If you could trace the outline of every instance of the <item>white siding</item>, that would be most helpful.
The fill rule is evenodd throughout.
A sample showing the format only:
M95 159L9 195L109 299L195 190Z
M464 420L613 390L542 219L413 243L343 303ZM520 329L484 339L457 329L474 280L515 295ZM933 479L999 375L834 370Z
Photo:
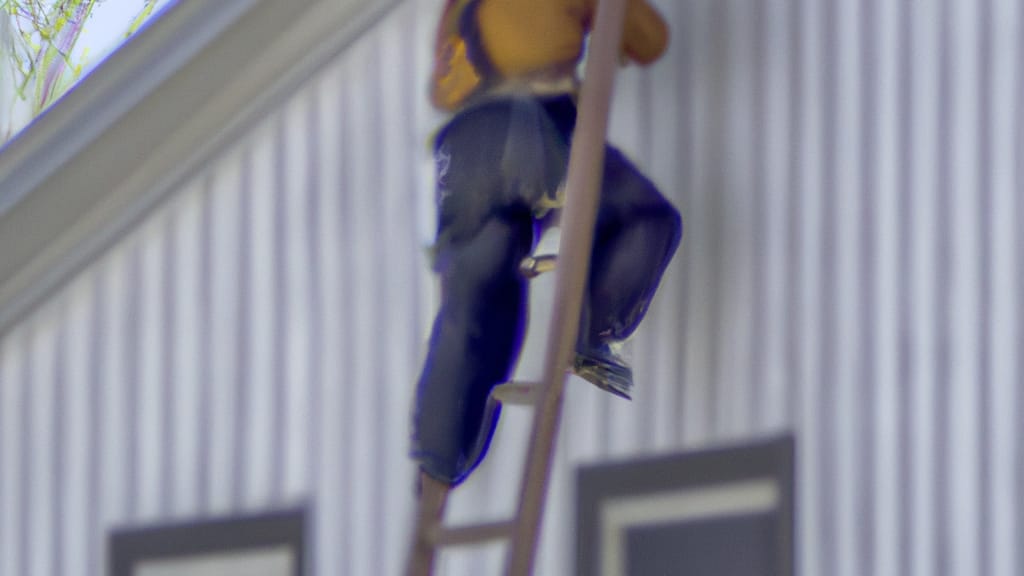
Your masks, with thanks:
M680 207L686 226L683 244L632 350L637 374L636 400L626 404L574 381L569 389L539 564L541 574L569 574L573 553L573 467L584 461L688 448L794 429L798 438L798 562L801 575L1010 576L1024 572L1021 544L1024 396L1017 391L1024 359L1024 11L1015 0L891 2L822 0L664 0L674 33L670 54L650 72L628 69L620 76L611 139L625 148ZM423 98L438 0L417 0L404 4L217 159L54 298L0 338L0 576L102 574L104 531L114 526L257 510L305 501L316 506L315 565L318 574L398 574L405 554L412 503L413 468L407 458L409 404L437 294L423 251L433 232L432 165L426 142L438 120ZM528 421L525 410L507 410L487 464L455 494L450 517L458 522L505 516L512 510ZM503 547L497 544L477 552L444 553L443 575L497 574ZM548 280L540 279L534 325L543 328Z

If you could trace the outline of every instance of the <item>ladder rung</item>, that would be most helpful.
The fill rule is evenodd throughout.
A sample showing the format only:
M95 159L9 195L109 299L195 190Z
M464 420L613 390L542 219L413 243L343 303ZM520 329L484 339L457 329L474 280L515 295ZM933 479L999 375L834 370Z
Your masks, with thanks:
M457 527L436 527L432 532L432 540L437 547L447 546L457 546L510 538L516 523L510 520Z
M536 382L527 382L513 381L498 386L493 389L491 394L494 399L506 405L535 405L538 397L541 384Z
M528 279L534 278L544 273L552 271L556 268L557 262L557 255L539 255L537 256L529 256L523 259L520 265L520 273Z

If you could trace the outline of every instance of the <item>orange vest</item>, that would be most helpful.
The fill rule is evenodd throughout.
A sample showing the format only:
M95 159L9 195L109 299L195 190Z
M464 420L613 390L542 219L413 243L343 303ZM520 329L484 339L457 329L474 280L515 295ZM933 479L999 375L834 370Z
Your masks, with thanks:
M525 86L533 79L572 75L581 55L585 38L590 31L597 0L448 0L438 27L435 49L435 62L431 83L431 98L434 105L443 110L453 111L497 84L521 81ZM629 0L624 31L622 51L630 60L643 65L652 63L662 55L668 44L668 28L661 16L644 0Z

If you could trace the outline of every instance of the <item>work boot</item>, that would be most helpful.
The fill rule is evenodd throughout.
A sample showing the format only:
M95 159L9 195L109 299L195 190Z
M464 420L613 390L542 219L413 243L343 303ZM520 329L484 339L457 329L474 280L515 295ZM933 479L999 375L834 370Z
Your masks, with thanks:
M573 372L584 379L601 389L628 400L631 400L631 390L633 386L633 375L632 370L628 363L607 344L602 344L597 348L584 353L577 352L573 364Z

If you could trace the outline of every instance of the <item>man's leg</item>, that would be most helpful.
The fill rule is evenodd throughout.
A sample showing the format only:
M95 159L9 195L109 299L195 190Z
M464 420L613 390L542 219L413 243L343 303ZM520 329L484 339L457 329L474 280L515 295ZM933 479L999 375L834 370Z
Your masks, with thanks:
M519 352L525 328L527 287L518 265L532 248L534 237L533 202L549 188L556 188L564 173L565 144L537 100L511 99L491 102L461 113L438 135L438 231L435 267L442 281L442 303L436 319L423 372L418 383L414 419L413 453L424 472L453 485L463 480L483 457L498 417L498 405L490 399L491 389L508 378Z
M518 269L520 261L528 254L532 243L532 218L526 209L504 213L488 220L471 239L443 246L438 255L438 269L442 283L442 302L434 325L424 369L418 383L414 419L414 456L425 473L451 485L461 482L479 462L485 453L498 418L499 407L490 397L491 389L508 377L521 345L525 326L527 286Z
M642 174L616 148L608 147L606 158L601 199L595 231L586 307L582 324L576 369L580 375L618 395L628 397L632 382L631 370L615 357L608 348L609 344L626 339L634 332L645 314L666 268L679 244L682 233L682 221L678 212Z

